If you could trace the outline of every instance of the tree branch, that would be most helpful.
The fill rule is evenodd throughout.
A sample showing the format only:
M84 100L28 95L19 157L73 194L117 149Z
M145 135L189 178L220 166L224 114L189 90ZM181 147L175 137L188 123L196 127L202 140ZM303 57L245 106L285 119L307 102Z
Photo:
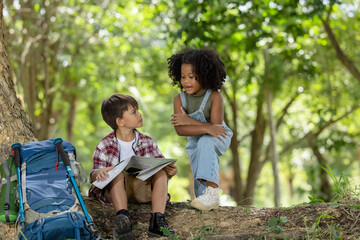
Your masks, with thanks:
M358 105L354 105L352 108L341 116L334 120L331 120L319 128L319 130L314 133L310 133L316 136L319 136L325 129L339 121L346 117L360 107ZM301 143L303 141L307 138L308 133L301 138L295 141L284 147L280 154L282 154L290 150Z
M276 126L276 130L278 130L278 129L283 122L283 120L285 116L288 112L288 110L295 100L300 94L300 92L296 92L295 96L292 98L290 100L285 106L282 111L282 114L278 120Z
M331 4L329 10L327 12L327 16L325 21L328 22L329 22L330 16L333 8L333 4Z
M346 112L341 116L336 119L332 119L319 128L319 130L315 133L313 134L316 136L320 135L326 128L335 123L346 117L360 107L358 105L354 105L350 110Z
M282 114L278 120L276 126L276 132L280 126L283 122L283 120L285 116L288 112L288 110L297 97L301 93L297 92L296 92L295 96L288 102L282 110ZM271 144L269 143L266 148L265 155L263 160L262 163L263 164L269 160L271 155Z
M325 20L320 17L321 20L323 24L325 30L330 40L331 44L335 50L336 52L337 57L341 62L349 71L359 82L360 84L360 73L359 71L356 67L353 61L346 56L340 47L335 35L332 30L329 24L329 20L331 11L331 7L328 12L328 16L327 16L326 20Z
M244 141L247 137L251 136L253 131L251 131L249 132L241 137L241 138L238 142L239 146L243 140Z

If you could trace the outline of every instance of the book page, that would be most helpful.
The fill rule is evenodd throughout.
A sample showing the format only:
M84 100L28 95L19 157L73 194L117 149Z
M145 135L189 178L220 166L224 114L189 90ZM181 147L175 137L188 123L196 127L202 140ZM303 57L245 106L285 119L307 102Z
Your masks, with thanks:
M147 180L150 177L156 173L163 168L172 163L174 163L177 161L175 160L168 162L164 162L164 164L152 168L146 169L143 170L138 173L137 178L141 179L143 181Z
M137 156L133 156L131 160L128 164L125 169L126 171L127 169L128 173L130 168L130 172L139 172L143 170L149 169L153 169L155 167L165 164L169 162L176 161L176 159L158 158L154 158Z
M123 171L130 161L131 159L131 157L129 157L129 158L121 160L112 170L108 171L109 177L104 181L96 181L92 183L92 184L101 189L102 189L107 185L118 175Z
M109 176L105 181L96 181L92 183L92 184L101 189L102 189L114 179L118 175L124 170L125 170L130 174L139 178L144 181L150 177L161 169L170 164L176 162L176 159L157 158L153 158L136 156L131 157L123 160L115 166L116 167L108 172Z
M156 158L143 157L137 156L133 156L132 160L128 164L125 169L128 173L139 178L140 179L144 181L169 164L176 161L176 159Z

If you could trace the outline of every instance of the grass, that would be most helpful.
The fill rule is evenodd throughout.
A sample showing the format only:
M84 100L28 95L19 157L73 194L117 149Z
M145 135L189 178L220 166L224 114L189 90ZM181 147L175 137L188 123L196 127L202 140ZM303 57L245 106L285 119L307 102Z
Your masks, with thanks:
M192 229L194 230L192 231L197 233L197 236L192 237L191 239L194 240L200 240L207 236L208 235L213 234L213 227L209 225L205 225L204 223L200 229L198 228Z
M343 201L347 201L349 203L353 202L357 200L359 196L359 189L357 185L354 189L351 185L350 181L347 177L342 174L337 178L333 171L332 170L327 164L326 167L322 167L328 174L332 180L334 184L333 184L335 195L333 200L331 201L339 201L339 200Z
M334 196L330 203L329 208L338 208L340 203L348 205L350 209L354 209L356 210L360 209L359 198L359 188L357 185L354 189L350 181L347 177L342 174L338 177L335 174L331 168L327 165L323 168L330 177L333 183ZM319 213L320 215L309 229L306 225L306 219L305 222L305 226L307 230L307 239L324 239L341 240L346 235L346 231L341 228L341 226L329 224L327 229L320 229L320 224L326 219L332 219L336 218L327 214ZM315 194L308 197L310 201L309 204L325 203L322 199L317 198Z

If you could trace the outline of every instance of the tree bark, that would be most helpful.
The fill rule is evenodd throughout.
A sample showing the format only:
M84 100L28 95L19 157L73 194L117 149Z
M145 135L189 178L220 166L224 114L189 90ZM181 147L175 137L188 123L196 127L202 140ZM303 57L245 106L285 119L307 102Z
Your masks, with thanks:
M329 18L332 8L330 8L327 19L325 20L320 17L321 20L323 24L325 30L330 40L331 44L335 50L336 51L336 55L337 57L340 61L348 70L359 82L360 84L360 73L359 71L352 60L344 53L339 44L334 33L333 32L329 24Z
M34 33L29 32L30 28L30 24L34 21L31 10L34 9L30 1L22 3L19 12L19 16L24 23L24 27L27 31L23 32L22 43L24 47L20 55L19 64L20 67L18 77L23 89L24 104L31 122L36 126L37 120L35 114L35 107L37 99L36 78L37 73L39 69L36 69L38 65L34 64L35 60L33 59L40 59L39 53L33 49L35 49L34 45L38 44L38 41L44 36L40 34L35 35Z
M55 17L59 3L58 1L52 1L48 4L41 2L41 8L45 9L44 14L39 15L34 9L34 1L26 1L20 3L20 9L15 10L14 19L23 21L23 27L26 31L21 31L21 44L24 46L22 50L13 54L19 56L17 60L19 67L17 75L22 88L25 106L26 111L33 125L39 140L48 139L51 128L50 119L53 114L53 103L56 91L54 90L56 73L59 65L57 60L59 45L58 40L50 40L48 37L52 27L51 17Z
M274 118L273 113L272 107L273 99L273 91L271 81L273 78L270 70L269 70L271 59L269 52L269 45L268 48L263 51L265 65L264 78L266 83L265 86L265 93L267 109L269 128L270 140L270 144L269 144L271 151L270 150L271 155L270 156L272 164L273 173L274 181L274 203L277 208L281 203L280 201L281 197L280 185L278 169L278 155L276 137L277 133L277 129Z
M188 164L187 167L187 173L189 181L188 192L192 201L194 199L197 197L195 197L194 188L194 180L190 164Z
M326 201L330 201L331 199L331 195L332 191L327 172L322 168L327 168L327 162L324 156L320 152L316 143L317 137L313 134L311 132L306 135L306 137L310 147L312 150L319 164L320 174L320 182L321 180L320 188L320 192L322 196L322 199Z
M68 113L67 128L67 141L68 141L72 142L73 138L73 131L75 120L76 111L78 99L77 98L75 95L76 94L72 94L69 101L70 105Z
M238 119L237 112L238 108L237 106L236 99L234 99L230 98L228 94L227 95L226 90L224 90L224 93L227 99L230 104L232 111L232 127L231 126L228 119L226 114L225 113L224 119L227 125L227 126L231 127L233 134L232 139L230 145L230 150L232 154L232 163L234 171L235 194L234 198L237 204L240 204L243 199L242 197L243 195L243 184L241 174L242 170L241 169L240 158L238 150L239 145L237 128L238 130L237 117Z
M0 5L0 70L0 163L4 162L8 157L10 153L11 144L18 142L22 144L36 139L32 126L24 111L20 101L17 97L15 91L14 84L11 73L10 62L6 41L6 32L2 14L3 10L3 4L1 0Z
M272 105L273 99L271 89L268 88L266 94L267 110L269 119L270 139L271 137L270 144L272 151L271 157L274 181L274 199L275 207L279 207L281 203L281 191L279 178L278 165L278 155L276 137L277 133L274 119L273 114Z
M256 184L256 182L259 176L260 172L262 168L262 163L260 160L261 154L261 150L263 145L264 137L266 126L266 122L264 118L263 111L264 95L262 87L261 87L258 94L257 103L257 116L255 122L255 128L252 132L251 137L252 135L251 146L251 154L246 186L245 189L243 205L252 205L253 201Z

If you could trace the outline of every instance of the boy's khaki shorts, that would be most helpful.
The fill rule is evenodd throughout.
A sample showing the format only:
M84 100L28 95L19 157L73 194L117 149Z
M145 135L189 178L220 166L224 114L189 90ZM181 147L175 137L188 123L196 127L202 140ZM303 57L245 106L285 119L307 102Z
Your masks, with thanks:
M131 175L130 175L125 171L123 171L125 180L125 189L127 194L128 202L129 203L146 203L151 202L152 198L152 192L151 183L152 177L151 177L145 181L143 181ZM108 188L105 188L106 191L105 196L106 200L110 202L111 204L111 197Z

